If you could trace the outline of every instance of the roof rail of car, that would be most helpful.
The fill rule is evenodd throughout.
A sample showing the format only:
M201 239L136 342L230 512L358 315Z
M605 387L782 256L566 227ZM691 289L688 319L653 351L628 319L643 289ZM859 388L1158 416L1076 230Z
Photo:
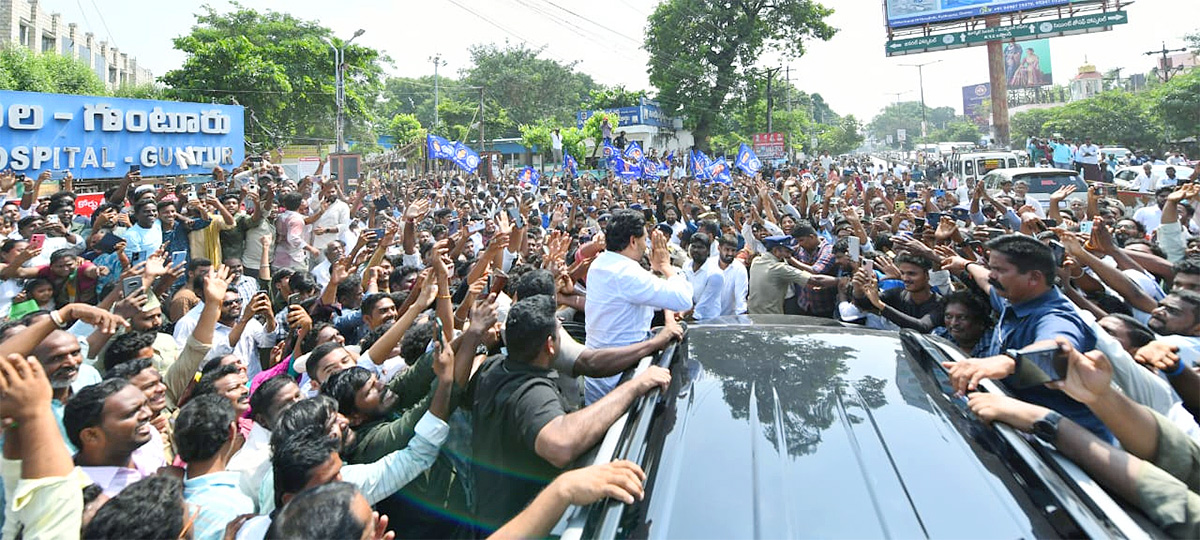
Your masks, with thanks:
M601 464L623 459L631 461L642 467L647 437L662 390L656 388L636 399L627 410L609 429L600 444L591 465ZM560 540L580 540L590 517L598 527L588 537L595 539L615 538L625 504L614 499L606 499L587 507L571 507L553 531L559 533ZM668 368L675 359L686 352L687 326L684 326L684 337L682 341L672 341L660 352L644 358L622 378L622 382L651 365Z
M1050 445L1040 440L1025 436L1006 424L993 422L992 427L1017 458L1052 491L1070 517L1089 538L1122 537L1132 539L1145 539L1151 537L1142 524L1132 517L1080 468ZM967 358L956 347L943 340L909 330L901 330L901 340L918 345L930 355L957 362ZM1008 396L1008 392L999 384L985 378L978 387L987 392ZM932 363L948 373L939 361Z

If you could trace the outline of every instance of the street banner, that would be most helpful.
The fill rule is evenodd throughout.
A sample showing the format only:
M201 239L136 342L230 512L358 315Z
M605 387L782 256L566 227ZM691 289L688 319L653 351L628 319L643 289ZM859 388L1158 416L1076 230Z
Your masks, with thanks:
M1007 80L1009 89L1015 89L1036 88L1053 84L1051 61L1050 46L1048 38L1021 42L1010 41L1003 46L1003 55Z
M786 138L784 134L779 132L771 132L769 133L760 133L754 134L752 140L753 150L760 159L767 159L771 160L782 159L786 157Z
M44 170L69 170L76 179L122 178L133 164L140 166L145 177L204 173L204 165L216 164L227 169L240 165L245 157L244 108L240 106L28 92L0 91L0 168L32 175Z
M981 84L970 85L962 87L963 111L964 115L969 118L977 125L983 127L989 125L990 121L990 110L985 106L985 102L991 98L991 89L990 82L980 83Z
M104 200L104 193L80 194L76 199L75 206L75 214L90 218L98 207Z

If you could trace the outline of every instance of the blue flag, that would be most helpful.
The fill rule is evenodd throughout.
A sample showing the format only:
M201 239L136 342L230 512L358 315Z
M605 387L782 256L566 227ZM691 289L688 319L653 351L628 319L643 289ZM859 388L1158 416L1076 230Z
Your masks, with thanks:
M724 157L721 157L711 162L705 170L706 174L709 178L718 182L728 184L732 182L729 172L729 167Z
M564 172L568 173L572 176L577 176L577 167L578 165L575 159L571 157L568 153L564 152L564 160L563 164Z
M667 154L663 159L665 165L668 169L671 167L675 157L675 153L673 149L672 151Z
M742 143L736 158L736 166L747 174L752 176L758 173L762 166L761 162L749 145Z
M454 157L455 145L442 137L431 134L427 134L427 145L429 157L435 159L450 159Z
M527 166L521 170L518 177L520 185L524 188L531 188L529 187L538 188L540 181L540 173L536 170L529 166Z
M710 180L711 178L707 171L710 161L708 157L701 151L696 151L692 156L692 163L694 175L697 179L704 180Z
M451 159L454 163L467 172L473 174L476 170L480 161L478 154L461 142L455 142L453 145L453 153Z
M615 171L617 176L627 181L639 178L642 174L642 168L630 160L623 159L617 156L614 160Z
M657 177L659 174L659 168L658 164L650 160L645 160L642 162L643 174L644 177Z
M620 157L620 152L607 141L605 141L603 148L603 154L605 159L611 162L616 159Z
M633 161L635 163L641 163L644 155L641 147L637 141L631 141L624 150L624 157L629 160Z

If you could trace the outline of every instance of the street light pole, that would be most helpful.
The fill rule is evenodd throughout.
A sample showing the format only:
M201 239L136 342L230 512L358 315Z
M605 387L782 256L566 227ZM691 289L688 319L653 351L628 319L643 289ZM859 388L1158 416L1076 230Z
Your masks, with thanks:
M344 42L339 49L328 37L321 38L333 49L335 56L335 95L336 111L335 136L336 140L335 147L336 153L345 153L344 128L344 105L345 87L344 80L345 64L344 55L345 47L366 31L358 29L350 39Z
M431 131L436 133L439 125L439 113L438 109L439 97L439 81L438 70L439 66L445 66L446 62L442 61L439 54L434 54L436 55L428 59L434 64L435 88L434 122Z
M923 78L923 67L943 61L941 60L936 60L920 64L900 64L901 66L910 67L915 67L918 69L920 90L921 107L922 121L921 128L922 138L927 137L927 127L926 108L924 95Z

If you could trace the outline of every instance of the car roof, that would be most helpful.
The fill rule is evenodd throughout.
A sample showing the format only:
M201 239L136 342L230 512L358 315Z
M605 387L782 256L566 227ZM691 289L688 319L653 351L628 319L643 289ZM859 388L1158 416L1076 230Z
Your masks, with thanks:
M979 450L970 433L974 423L962 402L949 399L936 378L906 353L896 333L837 327L785 324L785 320L751 317L751 323L725 321L690 328L687 377L663 406L656 435L649 440L646 501L636 506L636 521L658 538L799 537L954 537L983 526L994 537L1062 536L1032 506L1003 464ZM632 536L647 535L635 529Z
M1004 176L1010 179L1015 177L1029 175L1079 175L1076 171L1064 169L1028 167L1017 167L1015 168L999 168L988 171L984 176L995 174Z

